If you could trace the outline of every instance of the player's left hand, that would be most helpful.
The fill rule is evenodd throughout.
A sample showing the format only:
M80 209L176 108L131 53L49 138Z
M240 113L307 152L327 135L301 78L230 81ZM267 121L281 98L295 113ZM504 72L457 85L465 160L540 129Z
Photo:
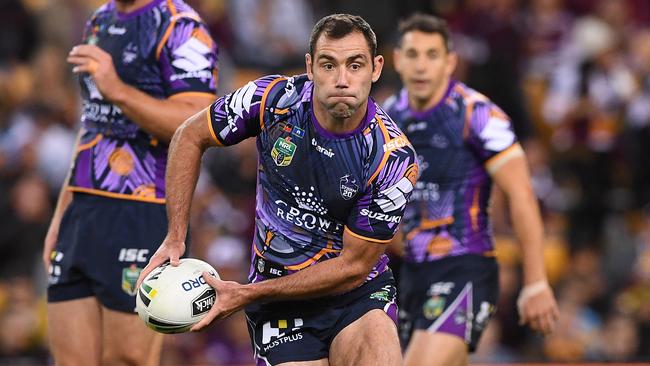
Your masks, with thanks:
M201 330L206 327L212 322L226 318L235 312L245 307L248 303L243 295L242 287L246 286L232 281L222 281L212 276L208 273L204 271L203 277L208 284L215 289L216 295L215 303L203 319L194 325L190 330L194 332Z
M523 289L517 303L521 325L527 324L535 331L545 334L549 334L553 332L559 316L559 311L551 288L547 285L527 296Z
M75 66L72 72L77 73L87 72L92 76L99 91L106 100L113 102L117 99L125 86L117 74L113 62L111 55L95 45L82 44L73 47L68 56L67 61Z

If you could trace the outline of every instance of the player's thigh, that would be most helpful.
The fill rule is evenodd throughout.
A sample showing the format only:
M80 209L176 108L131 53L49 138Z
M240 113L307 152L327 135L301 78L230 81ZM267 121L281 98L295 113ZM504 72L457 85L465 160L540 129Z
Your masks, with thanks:
M103 350L102 357L104 365L118 366L125 365L158 365L160 361L160 356L163 339L163 334L157 333L150 329L140 320L136 314L117 311L108 309L104 307L102 312L103 340Z
M276 366L328 366L329 364L327 359L322 359L318 360L310 361L288 362L279 364Z
M447 333L432 333L421 330L415 330L412 336L404 357L404 366L463 366L468 364L468 348L463 338Z
M397 331L394 321L382 309L375 309L368 312L342 330L334 339L330 348L329 364L333 366L341 366L352 365L363 366L382 365L386 366L401 365L401 353Z
M48 336L51 351L56 361L56 366L79 365L91 366L101 364L101 342L102 336L101 307L95 297L87 297L79 299L48 303L47 307L48 323Z

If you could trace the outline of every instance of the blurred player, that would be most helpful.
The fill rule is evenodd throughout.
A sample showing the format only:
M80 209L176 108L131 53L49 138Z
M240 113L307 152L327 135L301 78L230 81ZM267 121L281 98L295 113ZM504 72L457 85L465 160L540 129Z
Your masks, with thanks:
M400 40L394 54L395 65L405 87L388 105L387 111L403 130L417 151L421 174L402 223L405 247L403 271L400 280L400 316L403 345L409 344L404 358L407 365L465 365L468 361L468 351L473 351L495 308L498 295L498 272L487 209L493 180L507 195L515 233L523 248L524 286L519 301L521 321L544 333L552 331L557 317L557 307L546 278L542 255L542 224L536 200L532 190L525 156L513 132L509 118L487 98L450 77L456 65L456 56L451 50L448 31L444 21L435 17L416 14L400 25Z
M63 188L44 245L44 263L49 272L48 309L50 346L57 365L158 365L162 338L151 331L134 315L136 281L140 272L165 235L167 227L165 209L165 171L169 141L180 123L213 102L216 89L216 46L198 15L181 0L118 0L109 2L96 11L86 26L83 43L70 50L68 60L79 77L83 100L82 125L69 179Z
M229 146L256 135L259 160L256 219L257 228L252 247L252 261L248 285L205 279L217 290L218 300L207 316L193 328L198 330L245 307L257 364L326 365L400 365L401 359L396 323L395 285L383 250L393 237L416 179L418 170L414 151L402 133L369 96L372 83L379 79L384 57L376 55L376 37L370 26L361 17L339 14L323 18L314 27L306 60L307 74L293 77L271 76L252 81L235 92L217 100L205 113L194 116L181 127L172 140L167 171L169 233L141 275L141 279L152 269L170 258L174 265L183 251L189 206L198 174L202 152L211 145Z

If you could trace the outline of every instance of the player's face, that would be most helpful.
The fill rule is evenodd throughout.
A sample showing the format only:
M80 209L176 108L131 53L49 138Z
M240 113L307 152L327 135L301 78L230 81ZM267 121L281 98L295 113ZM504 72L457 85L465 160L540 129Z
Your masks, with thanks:
M418 31L411 31L403 35L401 47L396 49L394 55L395 67L401 78L404 85L410 96L425 104L433 97L440 88L445 88L448 81L456 65L456 54L447 51L443 37L437 33L426 33Z
M308 53L306 56L307 72L309 79L314 81L314 96L315 102L321 103L332 117L339 119L349 118L366 102L369 95L372 83L378 80L383 66L383 56L377 56L373 59L368 43L362 33L355 31L339 39L328 38L323 33L316 42L313 59Z

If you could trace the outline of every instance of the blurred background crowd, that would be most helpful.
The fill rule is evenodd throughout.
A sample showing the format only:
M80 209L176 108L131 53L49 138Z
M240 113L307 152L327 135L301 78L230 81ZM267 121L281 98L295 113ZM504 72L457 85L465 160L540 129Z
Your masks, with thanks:
M309 33L316 19L335 11L362 15L377 32L380 50L388 61L380 82L374 86L373 95L380 102L400 88L391 60L398 20L417 10L445 17L453 32L454 48L462 59L455 77L490 97L511 116L528 155L535 190L541 204L546 228L545 260L561 312L558 330L544 339L518 325L515 302L521 284L520 257L499 192L495 192L493 209L498 258L501 265L501 296L498 310L472 360L480 363L503 362L650 361L650 2L644 0L337 0L188 0L207 22L219 48L219 96L231 91L249 80L268 73L302 74ZM1 0L0 9L0 365L43 364L50 362L45 339L45 273L40 260L42 244L59 189L66 175L79 122L80 103L77 82L65 60L69 50L80 41L84 23L101 0ZM207 260L227 279L245 282L253 227L256 156L254 141L250 140L236 146L207 152L192 211L192 256ZM241 312L203 333L166 336L163 364L251 365L252 351ZM396 270L400 259L392 259Z

